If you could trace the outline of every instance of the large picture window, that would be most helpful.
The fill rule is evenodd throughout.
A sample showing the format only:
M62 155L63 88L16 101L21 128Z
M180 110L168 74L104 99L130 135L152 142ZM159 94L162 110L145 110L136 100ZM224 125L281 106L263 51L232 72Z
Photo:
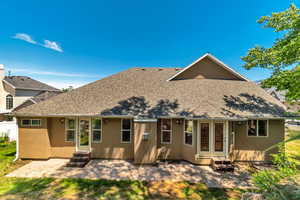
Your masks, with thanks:
M68 142L73 142L75 141L76 125L76 120L74 119L68 118L70 119L66 119L66 123L65 126L66 124L65 140Z
M121 132L121 142L124 143L130 143L131 141L131 119L122 119Z
M92 121L92 142L96 143L100 143L102 140L102 120L99 118L93 118Z
M171 119L162 119L161 122L161 143L164 144L171 144L172 138L172 129L171 125L172 121Z
M184 129L184 144L189 145L193 145L193 121L191 120L185 120L184 123L185 128Z
M248 120L248 136L257 136L264 137L268 136L268 120Z

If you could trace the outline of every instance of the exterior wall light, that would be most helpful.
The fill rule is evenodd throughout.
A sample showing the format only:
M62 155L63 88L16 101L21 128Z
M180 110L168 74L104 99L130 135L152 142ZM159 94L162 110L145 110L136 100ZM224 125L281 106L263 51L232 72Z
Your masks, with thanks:
M62 125L63 124L65 123L65 118L60 118L59 121Z
M144 141L148 141L150 138L151 133L145 132L144 132L142 136L142 140Z

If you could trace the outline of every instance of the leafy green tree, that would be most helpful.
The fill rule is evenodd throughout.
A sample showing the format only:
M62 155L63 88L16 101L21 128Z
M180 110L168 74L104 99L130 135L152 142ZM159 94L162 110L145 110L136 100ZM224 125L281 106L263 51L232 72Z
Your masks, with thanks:
M73 88L74 87L70 86L67 88L62 88L61 91L64 92L68 92L73 90Z
M271 77L262 82L263 87L268 87L266 88L274 87L278 90L282 90L286 91L286 99L291 102L299 103L300 97L300 26L300 10L293 4L286 10L278 13L274 13L270 16L264 16L259 19L257 23L263 24L265 28L270 28L277 32L280 37L274 43L272 47L268 48L257 46L249 50L246 56L242 57L242 60L245 61L244 68L249 69L256 67L270 69L272 73ZM292 67L292 69L287 69L288 67Z

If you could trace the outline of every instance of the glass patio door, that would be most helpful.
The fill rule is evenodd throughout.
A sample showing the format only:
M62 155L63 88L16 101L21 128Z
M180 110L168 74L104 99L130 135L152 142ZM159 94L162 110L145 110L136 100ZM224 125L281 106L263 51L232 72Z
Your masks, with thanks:
M90 142L90 119L88 118L79 118L79 123L78 139L77 145L79 152L80 150L84 151L88 151L89 150Z
M225 156L226 154L226 145L228 145L226 141L227 141L226 130L226 122L224 121L200 121L199 124L199 137L198 141L199 141L198 151L200 155L205 156Z

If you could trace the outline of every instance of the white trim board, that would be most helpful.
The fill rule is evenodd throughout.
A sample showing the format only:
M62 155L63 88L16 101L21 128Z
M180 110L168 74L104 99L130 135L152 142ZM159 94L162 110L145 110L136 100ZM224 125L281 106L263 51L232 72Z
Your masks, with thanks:
M182 70L177 73L167 80L168 81L170 81L194 65L202 60L207 57L211 59L216 63L218 64L226 70L230 72L240 78L246 81L250 81L250 80L246 78L237 72L221 61L212 55L208 53L205 54L195 61L186 67Z

